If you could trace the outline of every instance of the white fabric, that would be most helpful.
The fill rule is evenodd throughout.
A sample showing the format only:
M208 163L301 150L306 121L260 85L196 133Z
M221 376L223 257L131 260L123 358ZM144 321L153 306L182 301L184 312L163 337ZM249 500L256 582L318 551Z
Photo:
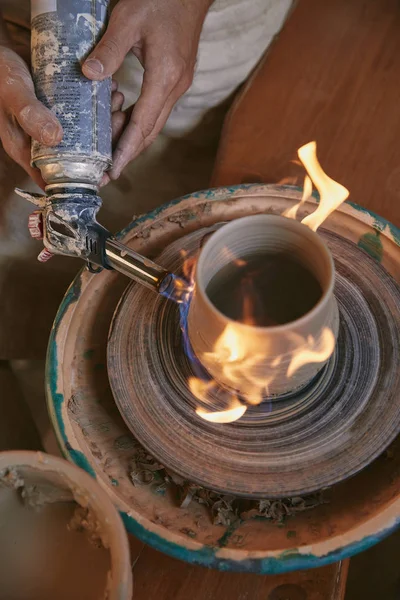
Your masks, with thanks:
M207 111L227 99L232 93L249 75L282 26L292 4L292 0L217 0L212 4L205 21L200 41L197 64L193 84L187 92L178 102L172 112L164 131L168 136L181 136L192 130L202 119ZM133 104L138 98L142 82L143 70L138 60L132 54L126 60L118 75L120 86L126 97L126 106Z

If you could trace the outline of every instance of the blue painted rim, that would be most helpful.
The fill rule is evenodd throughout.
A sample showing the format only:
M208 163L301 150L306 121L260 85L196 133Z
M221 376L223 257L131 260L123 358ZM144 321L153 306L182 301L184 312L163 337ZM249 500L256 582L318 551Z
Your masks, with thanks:
M312 554L301 554L296 548L283 551L279 557L252 558L241 560L228 559L215 556L222 547L204 546L199 550L193 550L169 541L139 524L135 519L124 512L119 511L127 531L155 549L173 557L190 563L218 569L222 571L243 572L250 572L262 574L277 574L291 571L321 567L350 557L369 548L384 539L400 526L400 514L390 527L322 556L316 556ZM68 289L58 310L49 338L46 362L46 392L48 409L61 451L66 458L89 473L92 477L96 478L96 474L86 456L79 450L73 448L67 437L62 416L63 395L57 392L58 353L56 340L58 329L69 307L79 300L81 289L81 279L82 269L77 275ZM137 226L154 219L166 209L177 205L183 201L192 198L201 198L207 201L219 201L222 197L215 198L216 193L225 194L224 199L241 190L261 189L262 184L243 184L233 186L207 189L175 199L136 219L115 236L121 240ZM375 213L352 202L346 202L350 207L373 218L373 228L381 232L388 228L395 243L400 247L400 229ZM280 190L301 191L297 186L279 186ZM318 200L318 194L313 195Z

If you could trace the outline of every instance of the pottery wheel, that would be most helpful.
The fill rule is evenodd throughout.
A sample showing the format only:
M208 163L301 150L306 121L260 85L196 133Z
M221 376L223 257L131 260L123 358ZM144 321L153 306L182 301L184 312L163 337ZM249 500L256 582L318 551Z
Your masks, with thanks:
M177 305L136 284L130 285L116 309L110 332L108 348L108 374L116 404L128 427L141 444L165 466L188 480L212 489L246 497L289 497L315 491L332 485L358 472L380 454L400 431L400 374L399 363L400 315L400 288L384 268L351 242L332 232L321 230L321 234L330 248L336 264L336 295L340 313L340 329L336 351L320 375L301 392L251 407L239 421L229 424L214 424L197 417L195 410L199 403L189 390L186 379L193 374L192 367L184 352ZM204 238L211 230L203 229L187 235L169 246L158 259L159 263L177 273L182 270L182 248L190 255L197 253Z

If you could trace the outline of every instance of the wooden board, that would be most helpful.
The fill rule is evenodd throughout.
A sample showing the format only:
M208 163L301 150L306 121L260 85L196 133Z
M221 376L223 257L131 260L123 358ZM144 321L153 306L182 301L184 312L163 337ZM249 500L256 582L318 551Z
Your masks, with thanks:
M320 162L328 174L349 188L351 200L372 210L396 224L400 224L400 152L399 147L400 117L400 4L395 0L300 0L279 37L232 108L225 124L213 178L214 185L254 182L274 183L299 173L298 168L290 163L296 156L296 149L308 141L317 140Z
M239 573L224 573L196 566L190 566L156 551L132 539L131 551L133 563L137 562L133 569L133 600L278 600L343 600L349 560L322 568L272 576L267 576Z

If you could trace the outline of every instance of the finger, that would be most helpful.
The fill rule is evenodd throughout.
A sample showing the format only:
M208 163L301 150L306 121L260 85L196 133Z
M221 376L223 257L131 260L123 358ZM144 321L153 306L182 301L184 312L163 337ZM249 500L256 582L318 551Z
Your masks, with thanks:
M108 26L105 33L93 51L85 61L82 67L83 74L88 78L94 80L102 80L114 74L120 67L126 55L137 41L136 33L132 28L132 20L129 14L132 10L130 3L120 0L112 12Z
M100 188L105 186L106 185L111 181L109 175L106 173L104 174L99 186Z
M111 118L112 122L112 141L113 147L118 141L128 119L127 112L118 111L113 113ZM107 172L104 174L99 187L103 187L109 183L112 180Z
M61 142L63 135L63 131L61 125L55 116L35 98L27 95L24 98L21 93L18 101L15 105L15 116L19 124L28 135L35 140L47 146L54 146Z
M122 112L123 111L119 111L112 114L111 120L112 124L112 143L113 147L115 147L120 138L125 126L128 119L126 113Z
M111 90L112 92L116 92L118 89L118 82L114 79L112 79Z
M162 128L175 102L190 84L189 78L186 74L186 67L179 59L174 61L168 59L164 61L156 61L145 70L141 94L134 108L130 122L123 133L116 149L113 168L110 173L112 179L117 178L127 163L139 154L141 150L151 143L155 136Z
M110 179L115 180L120 176L122 170L144 150L149 147L156 138L158 134L162 129L170 114L177 99L175 96L171 96L167 103L164 107L150 135L146 138L133 150L132 150L127 159L121 166L120 159L121 161L121 155L117 153L121 144L116 143L116 149L113 156L114 160L111 170L108 172ZM127 128L128 130L129 124Z
M125 99L123 94L117 91L112 93L111 104L111 109L112 113L119 111L121 111L123 104Z
M7 48L0 48L0 71L3 75L0 79L0 95L3 105L7 112L13 114L22 128L29 136L48 146L58 144L62 138L62 128L54 114L38 101L35 95L33 83L27 67L23 60Z
M46 185L39 170L31 166L30 162L31 158L30 145L30 138L18 125L13 123L8 117L3 117L0 119L1 141L4 149L11 158L24 169L27 173L40 188L44 190Z

